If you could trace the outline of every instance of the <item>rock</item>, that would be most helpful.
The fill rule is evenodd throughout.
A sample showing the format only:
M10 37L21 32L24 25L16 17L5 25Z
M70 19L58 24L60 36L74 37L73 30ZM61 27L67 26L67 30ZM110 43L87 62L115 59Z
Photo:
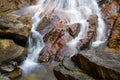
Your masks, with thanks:
M8 77L1 75L0 76L0 80L10 80Z
M69 58L79 52L78 51L76 48L73 48L69 47L71 46L65 45L56 53L55 60L57 61L61 61L65 59L63 58Z
M91 46L90 45L91 40L95 38L96 37L95 32L96 34L96 28L98 21L98 16L96 15L90 15L88 20L86 21L90 24L89 25L88 29L87 34L84 39L81 39L77 45L77 49L80 50L87 49Z
M120 55L118 54L119 55L109 54L108 53L101 51L103 52L96 50L89 50L87 51L83 51L73 56L72 59L82 70L86 71L86 73L93 75L95 77L96 77L101 80L119 80L120 78Z
M1 0L0 3L0 16L3 15L5 15L11 12L15 11L19 9L24 8L32 4L35 4L36 2L36 0Z
M68 59L64 61L63 64L64 65L59 65L54 68L54 73L57 79L58 80L95 80L95 79L87 75L80 70L70 59Z
M67 30L68 28L68 26L66 26L63 24L61 24L61 20L60 22L59 18L55 18L55 20L50 24L49 25L49 29L48 27L46 31L46 27L45 29L43 29L44 34L43 32L44 36L44 41L46 44L43 50L41 51L39 60L41 61L39 62L47 61L51 58L56 57L53 59L60 60L60 57L62 57L63 60L64 55L68 53L64 53L60 54L62 53L59 54L59 53L64 46L66 46L66 43L73 39L73 38L69 33ZM62 56L58 56L59 55L60 55Z
M67 33L63 33L63 30L56 30L55 32L49 33L49 36L45 38L47 38L47 40L45 42L47 41L47 43L41 53L40 58L40 62L47 61L51 58L49 57L58 56L56 58L58 58L55 60L59 60L60 58L61 57L63 58L65 55L66 54L68 53L62 53L61 56L59 56L58 57L60 51L63 47L64 46L65 46L67 42L71 40L73 38Z
M0 62L7 61L11 61L9 60L15 59L24 54L25 54L26 49L22 47L15 44L12 40L4 39L0 39Z
M30 30L32 26L31 27L32 23L32 17L28 14L24 15L23 15L17 18L11 17L12 18L8 18L11 16L7 17L4 17L4 16L0 18L0 32L2 33L3 32L10 33L13 34L11 33L15 34L13 33L20 35L27 37L28 37L29 33Z
M112 34L110 38L108 43L108 47L112 49L117 53L119 53L120 51L120 16L116 21L114 26L112 30Z
M101 4L104 6L100 8L102 8L102 11L101 9L104 19L112 18L116 18L117 14L118 16L119 10L119 6L117 2L115 1L111 1L113 0L109 1L109 2L105 4L106 3Z
M14 40L14 42L22 46L25 46L27 41L28 35L29 37L29 32L32 26L30 25L32 25L31 16L27 14L26 15L22 15L22 16L18 18L14 18L9 16L8 18L6 17L1 17L0 20L0 38L10 39Z
M108 2L107 4L104 0L101 4L101 5L103 17L105 19L106 29L106 35L108 38L107 37L108 41L108 45L106 49L107 52L118 53L119 53L119 48L120 50L119 45L120 45L119 42L119 30L118 32L119 28L119 25L118 27L119 23L119 9L120 9L119 5L119 1L118 0L112 1L114 0L110 0L106 2Z
M7 77L11 78L9 79L14 79L21 76L22 74L22 70L20 68L16 68L16 69L9 73L8 73Z
M80 24L76 23L75 24L67 25L69 26L68 31L71 36L75 38L78 34L80 31Z
M13 71L17 66L17 63L13 61L6 63L2 63L0 66L0 71L1 73L5 73Z
M50 19L49 19L46 17L44 17L41 21L38 27L37 26L37 31L38 31L43 35L47 34L49 31L51 27L52 26L49 26L51 22Z

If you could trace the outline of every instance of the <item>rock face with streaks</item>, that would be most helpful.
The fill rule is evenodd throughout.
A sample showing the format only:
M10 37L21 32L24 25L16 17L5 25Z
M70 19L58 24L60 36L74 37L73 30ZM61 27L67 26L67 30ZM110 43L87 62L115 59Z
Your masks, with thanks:
M106 2L108 3L104 3L104 0L102 4L101 2L101 5L103 16L105 20L106 26L107 32L106 30L106 35L109 36L108 39L108 48L106 50L109 52L115 53L119 53L120 46L119 48L120 44L119 43L120 36L119 38L119 17L120 11L119 13L120 7L120 5L118 0L112 1L114 0L110 0L108 1Z
M50 19L43 19L44 22L45 20L45 24L42 24L42 22L38 28L38 32L39 30L44 36L44 41L46 44L44 48L41 53L40 58L39 57L40 62L48 61L51 58L56 59L54 60L60 61L64 59L64 57L69 57L75 54L79 51L79 47L81 47L81 49L85 49L89 48L89 47L91 40L93 37L94 36L97 24L98 21L97 20L98 17L95 15L91 15L88 20L89 26L87 34L88 34L85 38L80 41L79 42L76 48L74 48L74 49L67 45L67 43L73 39L73 38L77 36L80 30L80 25L82 25L77 23L70 25L66 25L62 24L59 18L55 18L54 22L51 23L49 20ZM47 20L48 22L48 23L46 22Z

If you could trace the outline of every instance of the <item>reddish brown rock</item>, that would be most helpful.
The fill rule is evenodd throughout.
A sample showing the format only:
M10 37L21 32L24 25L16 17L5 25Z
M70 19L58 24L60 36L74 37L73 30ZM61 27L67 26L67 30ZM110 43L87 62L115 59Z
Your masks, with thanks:
M94 35L95 33L96 27L98 22L97 18L98 19L97 15L91 15L88 20L89 26L87 33L87 35L84 39L80 40L78 44L77 43L77 48L83 50L81 49L89 48L91 39L94 39L92 38L96 36Z
M50 28L51 28L50 23L51 23L50 19L49 19L46 17L44 17L37 28L37 32L38 31L43 35L47 34L48 33Z
M62 47L57 53L55 57L56 62L57 61L61 61L65 59L65 58L69 58L76 54L77 52L78 54L78 50L76 48L72 48L67 45L66 45Z
M63 32L61 29L59 32L59 29L57 33L56 34L57 29L54 34L53 32L52 34L51 33L48 33L52 35L49 36L48 35L47 40L45 40L46 44L45 48L42 50L40 58L40 61L47 61L51 58L50 57L57 55L56 54L58 55L60 53L58 53L63 47L64 46L65 46L67 42L71 40L73 38L67 33L63 33ZM60 58L60 56L57 57ZM64 55L63 53L62 55Z
M60 19L59 18L55 18L55 20L49 25L49 29L43 29L43 30L44 34L43 32L44 36L44 41L46 44L44 48L41 53L40 58L39 57L40 62L47 61L52 57L54 56L56 59L57 60L58 58L58 61L61 56L57 56L60 55L62 55L63 58L65 54L63 53L64 54L59 53L61 49L65 46L66 46L66 43L72 39L72 37L67 31L67 30L69 26L64 26L66 25L62 24ZM46 30L45 32L44 30L45 30Z
M101 3L102 8L101 6L102 10L103 18L105 19L106 29L106 35L108 38L106 39L110 39L111 32L114 32L112 31L114 26L116 26L113 24L115 24L117 17L118 19L119 13L119 6L117 1L116 3L117 0L116 1L110 0L109 2L108 0L106 4L104 0L102 4ZM109 51L109 50L112 51L110 49L106 49ZM116 34L115 32L114 34ZM115 29L115 28L114 27L114 29Z
M7 74L9 75L7 77L11 78L9 79L14 79L22 75L22 70L19 68L17 68L14 70Z
M118 16L119 10L119 6L117 2L115 1L109 1L107 4L103 3L104 7L102 7L102 12L104 19L112 18L116 18L117 14Z
M115 23L115 24L112 30L112 34L109 41L108 46L108 47L116 50L116 52L119 52L120 48L120 16Z
M80 24L76 23L75 24L69 25L67 26L69 26L68 30L69 34L73 37L76 37L80 31Z

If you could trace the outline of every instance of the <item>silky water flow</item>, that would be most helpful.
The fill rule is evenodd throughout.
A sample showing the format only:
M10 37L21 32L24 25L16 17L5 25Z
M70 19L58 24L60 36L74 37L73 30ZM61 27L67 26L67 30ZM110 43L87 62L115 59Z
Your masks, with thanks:
M96 47L100 45L100 44L105 42L105 24L102 18L102 16L96 0L38 0L37 4L36 5L32 5L28 7L18 11L12 13L19 15L18 16L21 14L30 13L32 16L32 23L33 21L32 27L28 41L28 55L26 59L20 67L23 71L26 74L30 72L32 70L37 66L39 65L38 62L38 57L45 44L44 43L42 35L37 31L36 30L41 20L46 16L52 13L60 18L61 21L65 22L66 25L70 25L76 23L82 24L80 25L80 29L81 27L79 34L74 39L67 43L66 44L71 47L76 47L77 43L82 39L84 39L87 34L88 29L89 25L89 23L87 21L90 15L97 15L98 17L98 26L96 26L96 30L97 36L96 34L96 39L92 42L91 47Z

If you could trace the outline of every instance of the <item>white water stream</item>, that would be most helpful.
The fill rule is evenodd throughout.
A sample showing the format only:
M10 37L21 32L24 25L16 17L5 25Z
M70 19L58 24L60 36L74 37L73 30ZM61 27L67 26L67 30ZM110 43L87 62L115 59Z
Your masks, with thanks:
M33 69L35 65L38 65L37 60L40 52L44 46L44 42L43 41L42 36L38 31L37 33L36 29L38 26L43 17L49 15L51 13L58 16L66 25L70 25L75 23L79 23L81 24L80 27L81 29L77 37L74 38L74 39L67 43L69 46L76 47L76 46L79 41L79 40L84 39L87 34L89 23L87 21L90 15L94 14L98 15L98 26L96 26L97 32L96 40L92 43L92 47L94 47L98 46L105 41L105 25L101 15L100 10L99 8L96 0L38 0L37 4L18 11L14 12L15 14L20 15L22 13L26 13L28 12L32 14L32 19L33 23L30 36L28 42L28 56L21 66L20 67L25 73L29 72L29 70Z

